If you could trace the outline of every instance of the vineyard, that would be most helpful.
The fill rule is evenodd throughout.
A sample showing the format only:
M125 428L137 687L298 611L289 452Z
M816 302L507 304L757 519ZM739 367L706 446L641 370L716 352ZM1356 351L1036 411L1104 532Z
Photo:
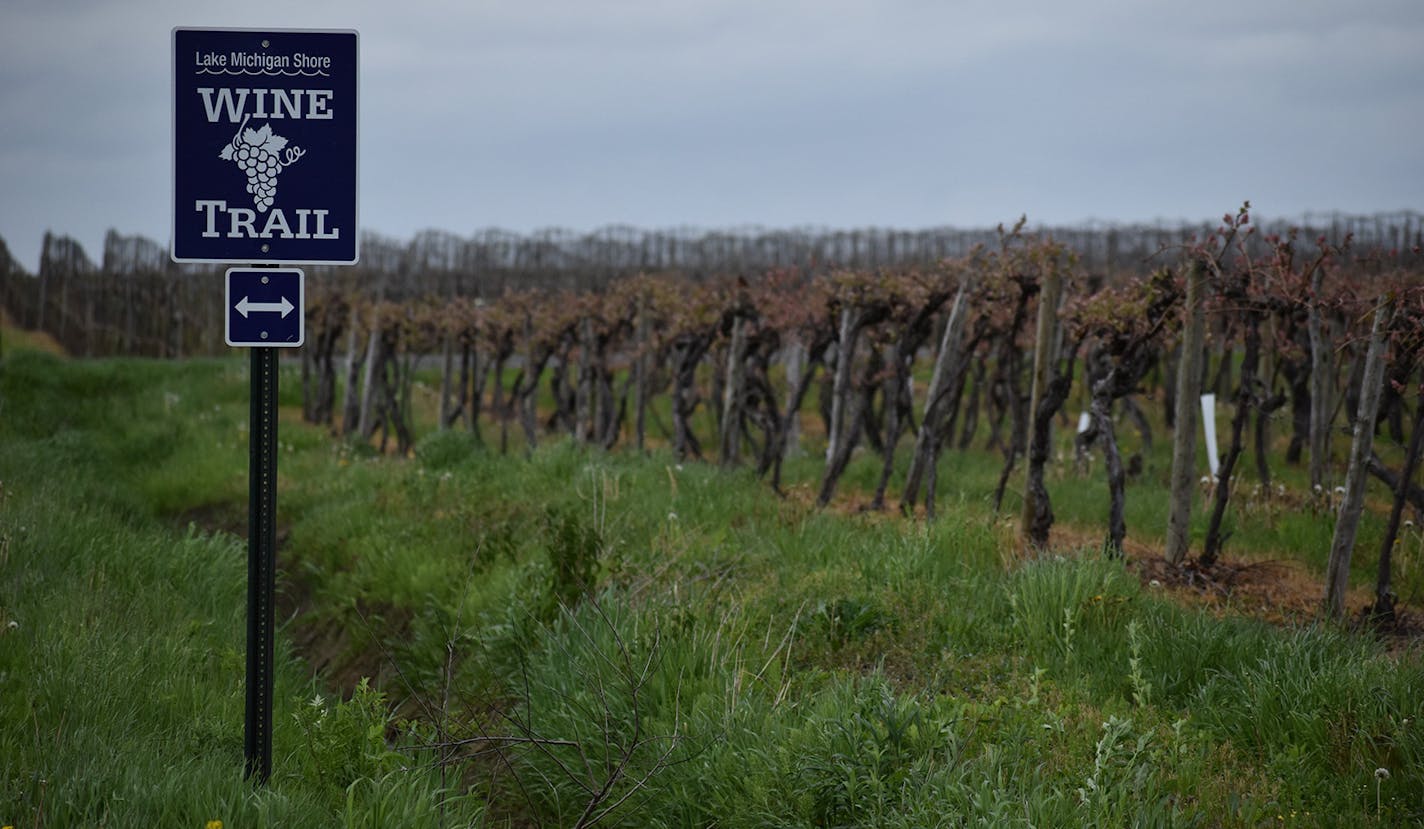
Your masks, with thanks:
M786 267L754 277L691 280L640 276L612 280L599 291L506 292L492 301L463 297L376 302L330 287L308 309L311 343L302 354L304 418L406 455L414 447L413 385L419 357L439 354L438 422L509 450L512 440L531 452L545 434L606 448L647 446L650 439L669 444L675 458L751 465L781 495L782 460L800 447L803 407L825 444L816 504L828 506L855 450L864 446L883 460L867 509L885 510L892 480L899 482L898 509L934 517L939 456L948 447L967 448L985 422L985 448L1002 451L1004 462L992 503L999 511L1015 468L1024 468L1023 527L1029 545L1047 548L1053 513L1043 474L1053 448L1049 433L1073 394L1088 418L1078 431L1077 454L1101 451L1111 497L1103 546L1119 554L1126 532L1122 513L1128 467L1141 473L1142 451L1125 458L1117 435L1119 414L1137 430L1139 451L1153 445L1149 401L1160 401L1163 422L1175 429L1168 559L1179 565L1187 554L1187 518L1196 481L1197 397L1211 391L1231 407L1230 428L1211 485L1210 518L1197 564L1210 569L1224 546L1223 521L1249 439L1258 487L1272 488L1273 420L1288 421L1285 463L1309 456L1309 484L1323 512L1337 486L1345 488L1341 527L1357 524L1368 470L1395 490L1392 526L1385 536L1375 613L1386 622L1394 618L1387 559L1405 504L1424 509L1410 482L1420 453L1418 412L1424 411L1424 262L1417 250L1353 252L1352 241L1320 238L1303 254L1297 233L1270 234L1257 247L1246 207L1203 238L1188 239L1161 268L1144 275L1088 273L1070 248L1017 226L962 257L919 267L833 270L816 278ZM1332 463L1332 437L1362 419L1373 426L1353 442L1347 464ZM1405 451L1402 471L1382 463L1370 440L1381 426ZM1331 568L1347 567L1355 538L1341 536ZM1341 615L1344 581L1330 589L1330 611Z
M1424 818L1416 647L1424 517L1424 256L1418 215L1260 224L1247 205L1201 227L1033 229L1024 222L987 231L654 233L423 235L408 245L368 236L359 267L308 269L306 342L283 367L284 632L295 655L279 679L280 806L228 794L192 796L264 823L274 815L340 814L351 825L644 825L1218 825L1401 825ZM5 316L75 356L185 359L47 362L0 340L1 431L11 443L0 501L34 528L59 492L32 469L73 469L74 538L106 520L160 538L177 519L188 535L166 545L235 578L245 449L243 379L223 345L218 270L173 267L158 244L111 234L97 265L70 238L46 238L39 274L28 274L0 249ZM0 794L39 810L49 731L64 731L62 715L0 705L21 770L1 765ZM1273 623L1191 611L1192 597L1226 595L1243 572L1268 581L1303 572L1304 613L1263 612L1276 592L1227 605ZM157 579L234 614L186 557ZM30 594L3 579L0 618L22 618ZM0 527L0 576L24 538L18 517ZM204 642L218 630L181 615L154 622ZM73 816L173 814L140 806L74 807ZM232 738L211 714L182 739ZM67 760L113 778L75 739ZM217 681L207 712L241 702Z
M1044 479L1054 421L1067 427L1081 410L1074 450L1079 462L1101 450L1112 498L1102 543L1112 553L1123 545L1126 479L1140 474L1156 421L1174 432L1167 558L1176 565L1186 560L1191 492L1197 484L1198 395L1209 392L1229 410L1229 427L1210 478L1210 517L1197 563L1208 569L1222 552L1230 497L1249 478L1269 492L1275 465L1307 462L1314 509L1349 500L1339 522L1348 529L1363 506L1364 475L1373 475L1395 494L1377 589L1377 616L1393 620L1387 555L1406 505L1424 512L1424 494L1411 481L1418 459L1424 276L1417 218L1333 219L1331 231L1308 237L1293 227L1257 229L1245 207L1214 225L1179 230L1033 233L1020 224L993 232L711 235L695 239L609 231L603 237L475 240L428 234L407 247L370 239L360 269L316 269L307 312L308 344L300 350L304 419L404 456L415 446L419 372L431 363L439 374L431 418L439 429L461 429L505 452L563 436L606 449L667 444L676 458L751 466L780 495L783 459L802 449L802 430L814 431L825 458L815 502L829 505L853 453L864 447L884 462L865 507L935 515L938 459L946 449L966 449L977 438L1004 457L993 506L1001 510L1012 480L1029 545L1047 547L1054 518ZM154 243L110 235L100 269L69 239L47 238L38 279L8 263L3 294L11 317L54 336L74 354L214 354L219 305L203 273L175 271ZM1331 560L1348 564L1354 539L1347 537ZM1346 447L1360 417L1376 425ZM1118 420L1136 433L1125 455ZM1341 583L1331 589L1331 611L1339 616Z

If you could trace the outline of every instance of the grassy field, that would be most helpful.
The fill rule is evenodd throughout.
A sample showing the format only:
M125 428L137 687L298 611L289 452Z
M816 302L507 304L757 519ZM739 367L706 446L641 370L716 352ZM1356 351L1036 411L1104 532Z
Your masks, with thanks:
M426 433L412 458L382 457L299 423L296 372L284 372L279 532L282 560L274 777L265 789L242 781L247 382L245 361L70 361L23 347L7 332L0 384L0 818L1 826L478 826L1049 826L1394 826L1424 822L1424 661L1360 635L1303 622L1281 627L1242 615L1228 602L1196 608L1093 552L1107 504L1101 476L1055 465L1050 483L1062 525L1063 555L1022 562L1014 552L1012 526L988 508L998 456L948 452L940 471L941 517L931 525L853 509L875 482L876 458L860 458L846 475L844 502L824 512L808 506L820 463L809 457L788 469L791 497L779 500L749 473L552 441L529 457L488 452L463 433ZM1299 558L1307 575L1322 565L1331 522L1304 508L1296 471L1281 470L1286 495L1242 500L1228 552L1245 558ZM1129 538L1149 551L1161 535L1166 465L1160 440L1129 492ZM1401 542L1401 594L1418 581L1418 530ZM1380 530L1367 521L1356 560L1358 582L1366 581Z

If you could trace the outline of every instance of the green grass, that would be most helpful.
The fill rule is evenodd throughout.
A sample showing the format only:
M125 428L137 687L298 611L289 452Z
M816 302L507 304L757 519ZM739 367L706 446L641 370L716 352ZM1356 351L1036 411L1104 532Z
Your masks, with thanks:
M279 646L274 781L262 790L242 780L246 550L239 538L179 524L184 510L245 496L245 450L230 435L242 403L241 371L229 363L66 362L32 352L17 352L0 364L0 487L0 824L10 826L204 826L211 819L233 826L385 826L378 816L400 814L402 825L434 826L437 779L385 745L388 712L376 692L311 706L318 687L285 645ZM478 803L457 804L467 816L478 812ZM306 715L308 729L296 728L297 715Z
M1424 819L1423 665L1358 636L1319 626L1287 630L1183 609L1092 551L1016 564L1001 548L1010 535L986 504L998 475L997 454L947 451L940 472L940 519L933 524L812 510L803 497L780 501L749 473L630 452L604 453L557 441L504 457L460 433L424 433L412 458L380 458L287 417L298 403L294 372L284 368L280 515L284 606L291 615L280 636L274 781L260 790L241 780L245 548L240 540L246 501L246 367L241 361L71 362L19 351L0 366L0 825L225 826L569 826L588 813L613 826L1115 826L1404 825ZM1241 511L1234 542L1271 556L1293 553L1315 518L1264 509ZM1060 467L1050 483L1060 521L1100 526L1107 504L1100 471L1082 479ZM1129 533L1160 534L1162 440L1128 495ZM879 464L868 454L854 462L842 486L862 493L873 487ZM792 487L814 486L820 465L814 449L786 470Z

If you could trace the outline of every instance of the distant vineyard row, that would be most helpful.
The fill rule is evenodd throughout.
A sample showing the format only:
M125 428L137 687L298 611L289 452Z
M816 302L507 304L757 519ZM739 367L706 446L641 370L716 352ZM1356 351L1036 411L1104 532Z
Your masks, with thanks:
M729 274L753 278L766 270L792 268L813 276L844 269L920 266L967 255L977 246L994 246L994 229L935 228L915 231L874 228L851 230L741 228L729 231L653 230L611 227L585 234L553 229L525 235L489 229L464 237L430 230L407 242L367 233L358 267L306 269L317 284L340 284L354 292L398 301L426 296L497 298L510 289L599 291L613 279L640 274L676 274L698 281ZM0 239L0 303L19 324L51 333L74 355L131 354L169 356L222 352L219 267L173 265L164 246L149 239L109 232L97 263L73 238L46 234L37 274L30 274L13 259ZM1072 250L1084 271L1113 278L1118 273L1144 273L1163 263L1161 249L1212 233L1212 224L1151 225L1094 225L1035 229ZM1308 256L1316 238L1355 239L1346 259L1360 252L1405 250L1424 241L1424 217L1412 211L1368 216L1325 215L1265 223L1261 234L1287 234L1292 226L1300 227L1300 251Z

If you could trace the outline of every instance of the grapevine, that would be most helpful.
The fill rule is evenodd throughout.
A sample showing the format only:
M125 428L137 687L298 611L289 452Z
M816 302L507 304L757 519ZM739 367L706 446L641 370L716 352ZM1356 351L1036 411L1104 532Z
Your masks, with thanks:
M269 124L256 130L246 127L248 119L244 119L237 132L219 154L223 160L234 161L246 176L246 191L253 196L254 205L259 212L265 212L274 204L278 176L284 168L294 163L304 155L304 151L296 147L287 147L288 139L273 133Z

